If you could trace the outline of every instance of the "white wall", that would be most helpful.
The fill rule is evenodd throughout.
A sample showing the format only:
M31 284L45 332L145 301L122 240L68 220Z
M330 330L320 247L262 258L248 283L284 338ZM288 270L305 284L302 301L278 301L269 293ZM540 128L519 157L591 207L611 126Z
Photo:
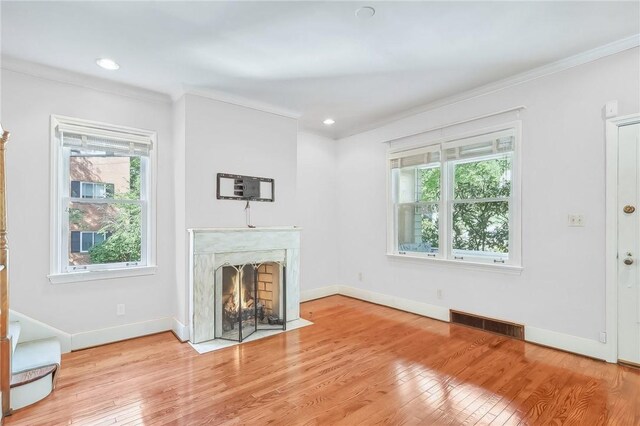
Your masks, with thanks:
M177 248L186 247L187 229L202 227L245 227L245 201L216 200L216 173L226 173L275 178L275 202L251 202L251 223L256 226L296 226L297 120L279 115L187 93L174 109L174 125L179 134L184 127L184 152L175 154L176 162L184 158L184 165L177 165L176 191L181 194L175 198L184 197L184 220L177 216L175 235ZM188 325L188 276L185 250L182 256L178 251L178 307L176 316L184 325ZM176 135L176 149L180 150L181 135Z
M606 101L618 99L621 115L639 111L639 49L636 48L571 69L496 92L432 110L339 141L338 148L340 282L343 284L393 296L509 320L548 330L595 341L605 329L605 164L603 107ZM522 153L522 239L524 271L519 276L386 257L386 145L383 141L416 133L436 126L502 110L524 104L527 108L521 115L523 130ZM569 228L566 221L569 213L585 214L586 225L582 228ZM456 129L449 129L449 133L487 125L491 119ZM436 289L443 289L443 300L436 299ZM512 113L498 120L508 121L515 118ZM363 282L358 281L358 272L363 273Z
M186 228L203 227L246 227L244 201L216 200L216 173L226 173L275 178L275 202L251 202L251 214L253 225L260 226L295 225L296 209L296 166L297 120L279 115L190 94L185 96L186 106L186 178L185 182Z
M175 226L174 233L176 284L174 289L175 295L175 309L174 316L183 326L187 324L188 308L189 304L186 284L187 270L187 257L188 249L186 225L186 207L185 194L186 164L185 160L186 150L186 104L184 95L173 104L173 172L173 190L175 202L174 207ZM186 337L178 334L181 338Z
M315 289L338 283L338 255L339 237L337 228L338 218L336 205L338 196L337 167L337 141L311 133L301 132L298 135L297 180L297 211L298 223L303 229L301 235L301 275L300 282L302 295L309 294Z
M118 95L104 90L94 90L84 86L59 82L4 69L2 73L2 124L13 133L7 152L8 233L10 252L10 275L11 307L17 311L68 333L77 333L173 316L174 308L173 291L175 280L174 220L172 188L171 108L170 102L144 100L131 96ZM53 285L48 282L50 251L50 144L49 126L51 113L158 131L158 172L157 215L157 274L150 276ZM126 316L116 316L116 306L120 303L126 304Z
M187 325L186 256L186 228L245 226L244 202L215 200L215 178L218 171L276 178L276 203L252 203L252 221L257 226L302 225L301 285L303 293L338 283L395 297L502 318L595 341L604 329L604 128L601 107L609 100L618 99L622 115L640 110L638 97L639 49L634 49L527 83L419 114L337 142L313 134L297 133L297 120L190 94L173 104L137 98L5 70L2 74L2 124L13 133L7 155L12 308L70 334L174 316ZM522 238L524 271L519 275L465 269L386 257L386 140L419 132L431 127L515 106L526 105L521 117L523 125L523 227ZM53 113L156 130L158 134L158 273L152 276L56 285L49 284L49 116ZM568 213L582 213L586 218L585 228L567 228ZM514 118L511 114L447 131L451 133ZM126 303L127 316L115 316L115 304ZM443 300L436 299L437 288L443 289Z

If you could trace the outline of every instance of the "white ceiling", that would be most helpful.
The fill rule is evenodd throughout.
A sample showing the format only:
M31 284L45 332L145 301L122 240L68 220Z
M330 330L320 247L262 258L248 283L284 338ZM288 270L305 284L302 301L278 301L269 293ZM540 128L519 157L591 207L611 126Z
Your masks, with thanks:
M218 2L2 2L2 55L101 77L177 96L187 88L230 94L301 114L302 127L331 136L343 136L403 111L639 33L639 2ZM122 67L116 73L97 68L95 59L104 56L114 58ZM376 15L367 21L356 18L354 11L363 4L375 7ZM337 122L330 129L320 122L329 116Z

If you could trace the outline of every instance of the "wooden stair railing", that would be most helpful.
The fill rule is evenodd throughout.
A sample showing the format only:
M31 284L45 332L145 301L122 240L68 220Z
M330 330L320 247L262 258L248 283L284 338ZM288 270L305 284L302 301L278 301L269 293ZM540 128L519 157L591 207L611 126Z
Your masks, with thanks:
M7 217L6 210L5 164L5 146L9 139L10 133L4 130L0 123L0 233L0 265L2 268L0 271L0 390L2 394L1 406L3 417L10 414L10 388L12 375L11 360L12 345L9 333L9 298L8 275L8 253L6 221Z

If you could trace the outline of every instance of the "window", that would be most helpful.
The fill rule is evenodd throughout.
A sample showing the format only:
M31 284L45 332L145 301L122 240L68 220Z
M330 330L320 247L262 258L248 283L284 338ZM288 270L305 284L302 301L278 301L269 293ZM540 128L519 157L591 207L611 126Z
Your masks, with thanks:
M93 247L98 245L102 243L109 237L111 233L106 233L90 231L71 231L71 253L88 253Z
M112 198L114 194L114 184L106 183L85 182L75 181L71 181L71 196L77 198Z
M52 116L52 129L55 152L52 168L54 185L52 198L55 234L52 239L52 276L81 272L122 270L153 266L154 217L152 174L154 166L153 145L155 133L64 117Z
M427 144L418 148L392 152L389 157L391 178L390 183L390 251L396 254L468 262L514 265L520 264L517 162L517 139L519 123L512 127L442 142Z

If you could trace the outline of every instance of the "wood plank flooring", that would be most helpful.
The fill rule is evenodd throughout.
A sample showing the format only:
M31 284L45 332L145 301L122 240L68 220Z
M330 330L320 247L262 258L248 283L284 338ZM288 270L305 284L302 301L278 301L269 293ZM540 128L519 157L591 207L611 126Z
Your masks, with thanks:
M188 344L181 344L168 332L63 355L57 390L42 402L16 412L6 419L6 425L189 425L212 424L339 425L378 424L471 425L475 424L510 425L566 424L577 425L640 425L640 370L606 363L340 296L335 296L302 304L302 316L316 324L301 329L199 356Z

